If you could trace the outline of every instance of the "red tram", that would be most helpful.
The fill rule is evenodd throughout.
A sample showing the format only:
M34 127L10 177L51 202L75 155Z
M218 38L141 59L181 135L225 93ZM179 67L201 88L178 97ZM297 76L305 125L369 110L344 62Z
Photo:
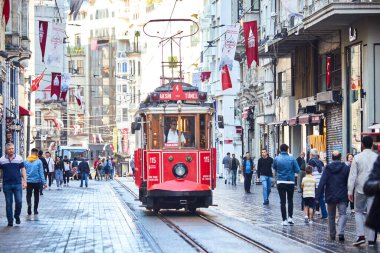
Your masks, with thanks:
M212 191L216 185L216 149L212 147L212 120L214 112L212 104L206 103L207 93L199 92L198 88L182 82L172 82L157 88L154 92L149 94L136 113L136 119L131 129L135 134L136 139L135 162L135 182L139 189L139 199L146 208L157 212L161 209L185 209L193 212L200 207L209 207L212 203Z

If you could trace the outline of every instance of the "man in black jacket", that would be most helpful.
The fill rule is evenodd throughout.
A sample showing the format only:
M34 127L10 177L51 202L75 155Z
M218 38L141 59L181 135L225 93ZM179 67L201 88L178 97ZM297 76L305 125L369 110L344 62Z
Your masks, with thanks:
M341 155L339 151L333 151L332 156L332 163L328 164L323 172L318 188L316 195L316 202L318 202L320 196L325 193L325 199L328 206L328 213L330 236L330 240L335 240L336 232L335 217L336 219L336 209L338 208L339 215L338 230L339 241L344 241L344 232L347 220L346 210L347 208L348 192L347 188L348 178L350 170L348 166L343 162L341 162Z
M81 182L80 187L83 187L83 181L85 181L85 185L87 189L88 185L88 176L90 172L90 168L87 161L82 157L81 158L81 162L79 164L78 169L81 174Z
M43 152L41 149L38 153L39 159L41 160L43 167L44 175L46 181L47 179L47 178L49 171L48 164L44 156L43 157ZM43 195L43 184L40 184L40 189L39 187L40 195Z
M272 170L273 160L268 154L267 150L264 147L261 152L262 157L258 160L257 176L259 177L262 183L263 191L263 195L264 201L263 205L268 205L269 203L269 197L271 190L272 181L273 175Z

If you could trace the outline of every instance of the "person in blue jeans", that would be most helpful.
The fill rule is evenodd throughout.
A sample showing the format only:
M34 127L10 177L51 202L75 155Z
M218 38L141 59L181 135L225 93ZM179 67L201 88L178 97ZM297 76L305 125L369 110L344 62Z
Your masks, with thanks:
M0 158L0 168L3 174L3 189L5 197L6 203L6 213L8 222L8 226L13 226L13 221L15 218L17 224L21 224L20 217L22 206L22 190L26 188L27 184L27 179L26 172L23 160L21 156L15 154L14 145L15 144L9 143L5 145L5 155ZM15 200L15 212L13 217L13 197Z
M267 150L264 147L261 151L261 155L262 157L258 160L257 175L260 179L262 183L263 191L263 198L264 200L263 205L268 205L269 203L269 197L271 190L272 180L273 176L272 169L273 164L273 160L268 154Z
M239 161L235 156L235 154L232 154L232 158L230 160L230 169L232 176L232 185L235 186L236 186L237 176L237 170L240 166L240 162Z
M83 187L83 181L85 181L85 185L87 189L88 185L88 176L90 172L90 168L87 161L84 160L82 156L81 162L79 164L78 168L81 174L81 182L80 187Z
M253 160L250 156L250 152L246 152L246 154L244 158L243 159L241 167L242 167L242 171L244 174L244 183L245 193L250 194L251 192L250 190L253 172L255 165Z
M318 186L324 169L324 165L322 161L319 159L319 155L318 150L314 149L310 149L310 154L312 158L308 161L308 165L309 165L314 168L312 174L315 178L317 183L317 188ZM324 192L321 192L318 199L319 205L316 205L316 215L318 216L321 214L323 220L328 218L328 213L326 208ZM320 214L319 210L322 210Z

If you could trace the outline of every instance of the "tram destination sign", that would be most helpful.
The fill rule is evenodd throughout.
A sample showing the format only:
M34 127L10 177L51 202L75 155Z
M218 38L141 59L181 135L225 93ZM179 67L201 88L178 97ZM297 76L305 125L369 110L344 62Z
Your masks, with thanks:
M178 84L177 84L173 86L173 91L171 92L160 92L160 100L198 100L198 92L184 92L183 89L182 85Z

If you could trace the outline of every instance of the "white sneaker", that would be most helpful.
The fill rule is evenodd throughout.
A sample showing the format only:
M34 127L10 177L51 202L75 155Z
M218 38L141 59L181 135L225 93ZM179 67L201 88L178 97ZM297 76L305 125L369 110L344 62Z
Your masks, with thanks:
M309 224L313 224L313 220L311 218L309 221Z
M294 223L291 217L289 217L287 221L289 225L294 225Z
M284 220L286 221L282 221L281 225L286 226L290 225L288 223L288 221Z

